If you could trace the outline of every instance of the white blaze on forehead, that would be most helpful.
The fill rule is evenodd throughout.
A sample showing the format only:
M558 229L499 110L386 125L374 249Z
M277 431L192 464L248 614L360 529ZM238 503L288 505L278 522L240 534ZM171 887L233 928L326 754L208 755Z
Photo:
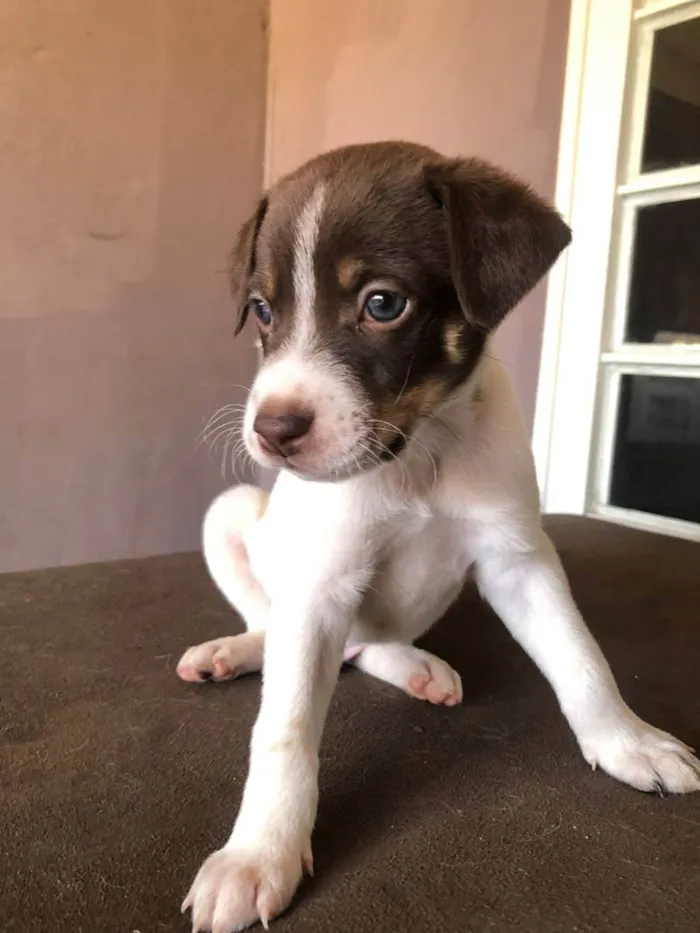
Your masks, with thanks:
M295 302L295 323L292 341L298 346L310 345L315 335L314 314L316 295L316 285L314 267L314 258L318 237L319 227L325 199L325 185L319 184L314 190L305 204L297 223L295 233L293 268L293 282Z

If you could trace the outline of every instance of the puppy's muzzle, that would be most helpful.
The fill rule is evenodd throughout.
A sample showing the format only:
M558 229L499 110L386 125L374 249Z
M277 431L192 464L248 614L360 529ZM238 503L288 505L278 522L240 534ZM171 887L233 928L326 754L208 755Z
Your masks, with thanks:
M305 441L308 437L314 420L312 415L304 413L267 414L263 411L256 416L253 426L261 448L266 454L281 456L285 459L303 452Z

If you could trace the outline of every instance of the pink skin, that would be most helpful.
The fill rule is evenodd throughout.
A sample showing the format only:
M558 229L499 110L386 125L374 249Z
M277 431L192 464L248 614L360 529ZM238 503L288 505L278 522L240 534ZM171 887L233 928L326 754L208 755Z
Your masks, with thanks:
M231 669L223 660L215 659L213 662L213 671L208 677L199 670L192 666L188 665L182 665L178 666L177 671L178 676L183 680L189 682L201 682L208 679L214 682L222 682L233 678L238 675L238 671Z
M252 657L249 664L243 663L233 667L222 657L217 657L216 652L210 662L211 670L203 662L186 661L179 664L177 668L177 674L183 680L188 682L199 683L206 681L221 682L232 679L248 671L259 669L259 665ZM350 662L362 652L364 645L347 645L342 659L345 663Z
M348 644L345 648L343 656L343 660L346 664L357 657L364 649L364 645L358 645Z
M178 666L177 671L180 678L188 682L200 683L208 680L216 683L230 680L248 671L259 670L262 664L262 651L261 634L246 633L223 641L233 641L240 646L242 640L250 640L247 653L236 652L236 657L241 663L231 664L230 652L227 657L226 646L216 642L204 644L204 648L212 645L213 656L207 652L198 654L197 648L188 650ZM461 701L461 693L447 687L443 678L436 677L424 664L401 685L407 693L415 698L437 705L454 706ZM360 656L366 646L362 644L347 644L342 658L345 664L351 662Z
M407 687L407 691L412 695L418 699L425 700L437 705L454 706L458 704L459 700L456 694L441 689L433 679L431 673L426 673L411 677L408 681Z

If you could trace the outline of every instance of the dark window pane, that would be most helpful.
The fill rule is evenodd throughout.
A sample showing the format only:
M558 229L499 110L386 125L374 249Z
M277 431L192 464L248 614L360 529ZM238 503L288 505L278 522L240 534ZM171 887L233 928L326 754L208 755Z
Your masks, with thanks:
M700 17L658 31L654 38L653 52L642 161L642 171L647 172L700 163Z
M643 207L638 210L629 296L626 340L633 342L656 343L700 343L700 198Z
M610 501L612 505L700 523L700 379L625 375L622 379L613 461Z

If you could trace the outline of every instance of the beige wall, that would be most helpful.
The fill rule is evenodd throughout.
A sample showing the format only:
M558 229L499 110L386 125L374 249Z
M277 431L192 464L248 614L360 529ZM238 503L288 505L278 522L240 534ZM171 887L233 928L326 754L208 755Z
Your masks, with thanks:
M541 193L553 194L562 95L569 0L271 0L271 32L267 162L270 181L318 151L351 142L385 138L408 138L422 141L450 154L478 154L493 159L528 179ZM510 366L528 422L532 423L544 309L544 288L540 286L502 327L495 350Z
M232 344L232 312L222 271L235 229L256 200L262 173L266 47L262 0L63 0L57 3L4 0L0 8L0 260L2 264L0 310L0 570L172 551L196 546L204 504L222 484L218 467L196 443L202 424L218 405L241 397L234 384L248 384L255 362L249 343Z

